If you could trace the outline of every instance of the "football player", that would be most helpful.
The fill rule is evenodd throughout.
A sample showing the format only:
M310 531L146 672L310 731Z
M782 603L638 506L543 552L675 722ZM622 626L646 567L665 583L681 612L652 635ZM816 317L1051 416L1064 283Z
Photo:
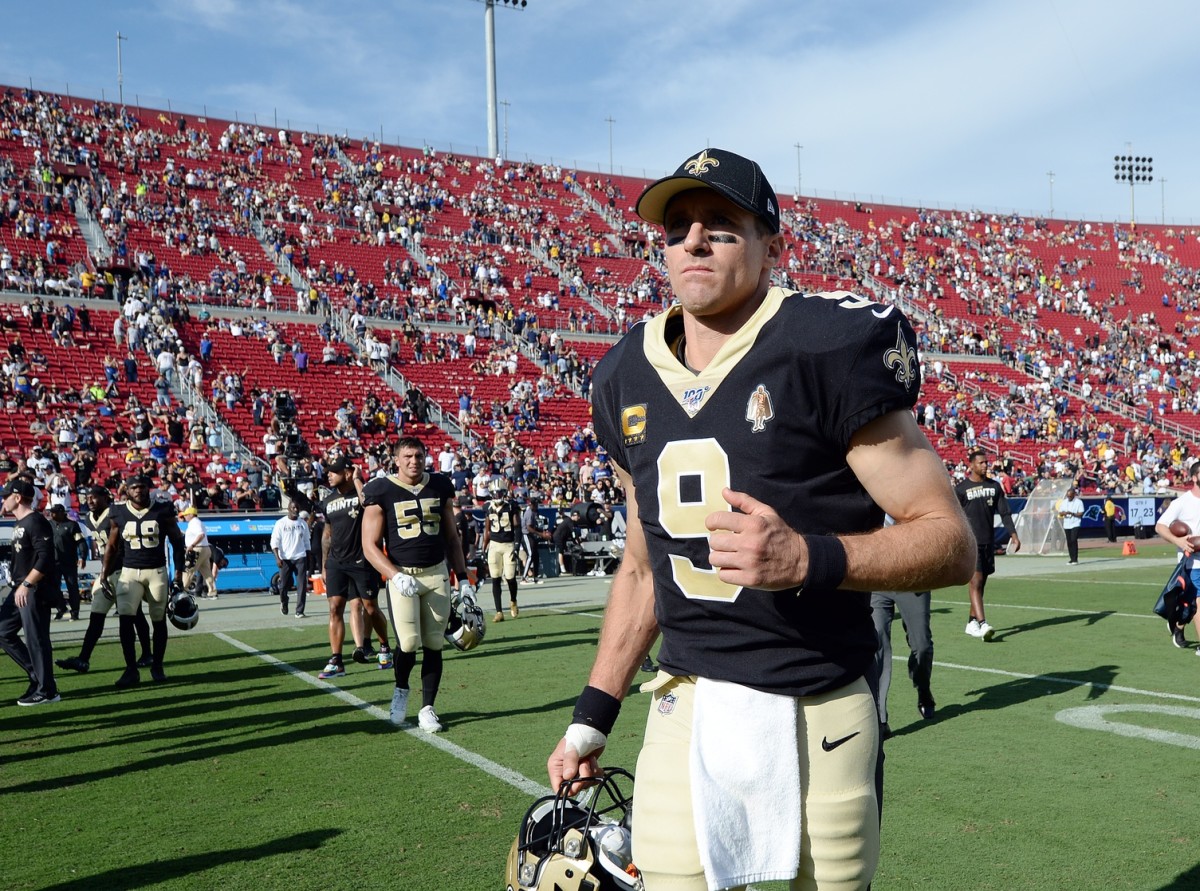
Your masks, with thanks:
M965 634L990 642L994 635L994 629L986 620L983 599L988 577L995 572L995 518L999 513L1002 523L1011 536L1014 552L1019 551L1021 546L1006 496L1000 484L986 475L988 468L986 453L981 449L972 449L968 454L968 476L955 486L955 492L970 525L976 545L975 570L969 581L968 590L970 605L969 620L965 628Z
M108 614L115 605L115 598L109 593L115 586L116 577L109 577L107 585L102 584L101 576L97 576L93 583L91 591L92 600L88 626L78 655L55 661L58 667L84 673L89 670L91 655L102 634ZM87 509L82 517L91 534L91 545L93 549L93 558L102 560L108 545L112 523L110 517L112 502L111 494L107 488L97 485L89 490L86 496ZM149 667L152 663L150 629L143 606L139 604L134 616L134 626L141 648L141 656L136 664L140 667Z
M105 593L115 597L119 619L119 633L126 669L115 684L120 690L139 684L141 679L135 654L135 615L139 605L146 601L152 629L152 659L150 670L152 679L157 682L166 681L163 663L167 642L166 607L170 589L182 591L185 551L184 536L177 523L173 506L163 502L152 502L150 498L150 481L145 475L135 475L126 482L127 501L113 506L110 510L111 524L108 543L102 559L101 584L112 588ZM166 545L169 540L172 546L174 580L168 584L166 561ZM115 583L108 581L117 572Z
M410 674L416 663L418 646L422 651L422 707L417 715L420 729L435 733L445 729L433 708L442 676L444 634L450 613L451 598L446 566L448 560L459 582L461 597L474 599L451 506L454 495L453 483L441 474L425 472L426 447L416 437L401 437L395 445L395 474L370 480L363 488L362 548L368 562L387 580L386 592L397 648L394 657L395 688L390 711L391 723L402 727L406 722Z
M326 464L327 483L332 490L321 506L325 519L321 542L323 560L321 573L329 606L329 636L331 647L331 658L318 676L324 679L343 676L345 671L341 653L344 637L344 616L346 604L350 603L352 634L356 643L355 656L365 662L364 640L369 647L371 630L378 634L380 642L379 668L391 668L392 656L388 642L387 622L377 603L377 588L373 583L374 570L365 560L362 543L362 478L359 470L346 456L339 456ZM364 613L368 625L364 629Z
M518 583L517 578L517 559L518 535L520 527L520 512L515 502L510 498L507 480L498 477L489 484L490 499L484 516L484 548L486 553L495 607L494 623L504 621L502 605L502 579L507 583L509 594L509 609L513 619L519 615L517 600Z
M782 879L793 889L868 887L879 857L879 720L867 680L876 649L868 592L921 589L965 583L971 567L970 533L940 460L911 414L921 385L914 330L897 310L845 292L802 294L770 286L784 250L777 199L758 164L731 152L706 148L641 193L636 212L665 229L665 260L676 305L633 329L596 366L592 391L595 431L626 491L627 547L612 586L594 665L566 733L547 762L552 788L598 773L598 760L630 684L660 631L659 674L642 688L653 695L636 774L633 855L648 888L703 889ZM881 528L885 510L897 525Z

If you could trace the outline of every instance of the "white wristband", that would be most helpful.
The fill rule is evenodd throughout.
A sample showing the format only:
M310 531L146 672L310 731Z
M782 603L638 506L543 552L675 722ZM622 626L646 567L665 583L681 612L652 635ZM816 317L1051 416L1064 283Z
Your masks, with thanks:
M586 724L571 723L564 734L564 739L569 747L574 748L580 758L586 758L594 752L605 747L607 742L607 736L594 727Z

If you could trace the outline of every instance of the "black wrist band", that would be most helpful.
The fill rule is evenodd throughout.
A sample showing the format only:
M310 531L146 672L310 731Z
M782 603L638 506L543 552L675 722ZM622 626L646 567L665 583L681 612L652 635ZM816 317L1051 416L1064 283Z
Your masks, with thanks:
M603 691L592 686L586 686L579 697L573 713L573 722L591 726L607 736L611 731L619 714L621 703L618 699Z
M845 577L847 565L845 548L839 539L830 535L803 535L808 551L808 572L800 590L834 590L841 584Z

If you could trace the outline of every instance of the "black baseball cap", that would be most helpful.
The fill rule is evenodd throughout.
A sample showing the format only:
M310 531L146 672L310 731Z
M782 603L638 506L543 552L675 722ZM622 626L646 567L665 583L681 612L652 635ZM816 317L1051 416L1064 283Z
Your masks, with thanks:
M779 205L774 191L757 163L734 153L722 149L708 148L691 156L670 176L657 180L644 190L637 202L636 211L641 218L649 222L663 224L666 207L672 198L684 191L700 188L710 188L740 207L763 219L774 234L780 231Z
M351 472L354 465L348 456L344 455L340 455L325 464L326 472L343 473Z
M135 474L126 479L126 486L131 487L141 485L151 489L152 486L152 481L146 474Z
M32 499L36 497L36 490L33 484L23 478L17 477L12 477L6 483L2 491L2 497L6 498L15 493L20 495L24 498Z

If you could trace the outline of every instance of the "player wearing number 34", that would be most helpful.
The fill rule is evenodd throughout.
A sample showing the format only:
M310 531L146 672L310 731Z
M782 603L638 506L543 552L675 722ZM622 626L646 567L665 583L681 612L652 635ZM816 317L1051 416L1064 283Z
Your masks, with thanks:
M637 204L640 217L665 228L665 261L677 306L631 331L598 365L593 381L594 422L628 495L627 545L605 615L597 656L568 728L548 762L551 785L595 772L619 706L655 638L661 633L660 673L641 689L651 694L645 739L637 766L632 856L647 889L721 889L774 880L790 881L792 888L866 888L879 860L878 717L866 677L877 649L868 596L875 590L914 591L965 583L973 570L973 540L941 462L913 420L921 380L913 330L898 310L844 292L804 294L769 286L785 248L776 197L757 163L724 150L707 148L646 189ZM897 523L882 529L885 510Z

